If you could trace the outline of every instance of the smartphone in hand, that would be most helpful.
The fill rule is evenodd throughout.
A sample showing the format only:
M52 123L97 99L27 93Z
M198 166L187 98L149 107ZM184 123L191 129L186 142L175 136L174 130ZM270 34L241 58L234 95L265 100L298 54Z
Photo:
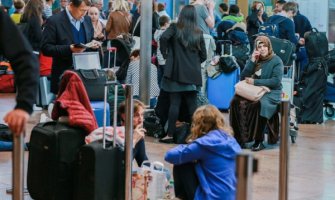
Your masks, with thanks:
M77 48L87 48L84 44L80 43L76 44L74 44L74 47Z

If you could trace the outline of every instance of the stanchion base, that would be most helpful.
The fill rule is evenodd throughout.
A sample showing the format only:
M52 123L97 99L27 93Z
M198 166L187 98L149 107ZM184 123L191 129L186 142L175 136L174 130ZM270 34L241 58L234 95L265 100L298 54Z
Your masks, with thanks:
M13 192L13 188L7 188L6 191L7 194L12 194ZM29 192L27 188L24 188L24 191L23 191L25 195L28 194L29 194Z

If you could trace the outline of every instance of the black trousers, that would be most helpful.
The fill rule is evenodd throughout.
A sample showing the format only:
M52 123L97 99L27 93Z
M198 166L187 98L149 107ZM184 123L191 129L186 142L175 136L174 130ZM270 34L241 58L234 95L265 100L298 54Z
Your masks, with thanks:
M179 116L182 100L185 100L187 107L188 114L188 118L191 119L192 116L197 107L196 100L197 102L197 91L187 91L183 92L173 92L169 93L170 99L170 103L168 119L168 135L172 138L176 128L176 122Z
M193 163L185 163L187 164L178 165L174 165L173 170L174 184L175 196L181 199L186 200L193 200L195 195L195 193L199 184L198 178L195 171L195 164Z

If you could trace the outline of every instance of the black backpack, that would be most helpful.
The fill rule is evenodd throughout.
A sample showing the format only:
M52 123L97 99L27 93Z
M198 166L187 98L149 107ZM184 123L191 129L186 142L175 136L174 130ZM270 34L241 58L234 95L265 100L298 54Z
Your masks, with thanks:
M311 31L306 33L304 39L305 37L305 47L309 58L324 57L328 55L328 40L325 34L320 32L315 28L314 27Z

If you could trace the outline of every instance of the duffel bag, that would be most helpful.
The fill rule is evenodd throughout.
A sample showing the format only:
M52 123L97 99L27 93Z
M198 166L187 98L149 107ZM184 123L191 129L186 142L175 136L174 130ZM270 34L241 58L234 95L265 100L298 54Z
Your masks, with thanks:
M320 32L315 28L313 28L312 31L306 33L304 37L305 41L305 47L309 58L323 57L327 56L328 52L328 40L325 34Z
M87 92L90 101L103 101L104 97L104 86L107 80L106 72L104 70L90 69L86 70L80 69L75 71L80 77L83 82Z

